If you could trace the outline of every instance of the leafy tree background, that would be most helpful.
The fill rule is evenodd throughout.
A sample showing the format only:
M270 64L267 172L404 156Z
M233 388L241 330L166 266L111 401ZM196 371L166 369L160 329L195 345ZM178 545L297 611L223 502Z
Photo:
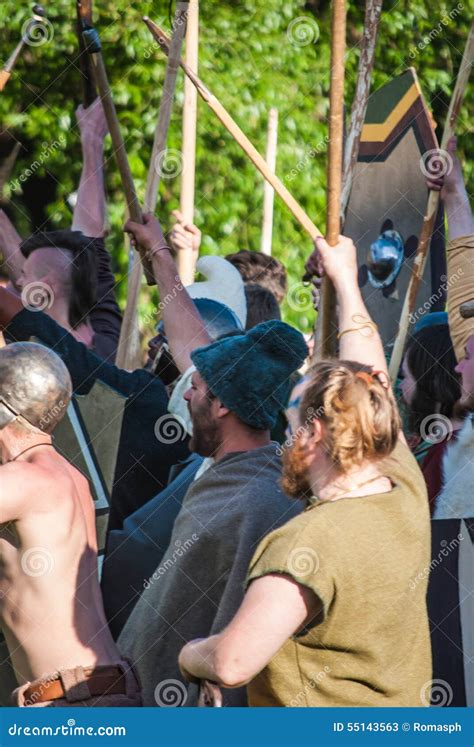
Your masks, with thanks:
M322 231L325 223L325 183L330 44L330 4L328 0L205 0L200 9L200 77L217 96L260 151L264 154L268 111L273 105L279 109L279 138L277 173ZM23 235L42 225L51 229L68 226L72 214L66 198L78 187L82 154L73 110L82 101L75 31L75 3L71 0L55 0L45 5L55 35L44 45L26 48L0 99L0 158L8 149L12 135L24 145L11 178L17 178L48 148L49 156L19 192L6 187L3 193L17 228ZM169 30L175 5L160 0L131 3L97 0L94 9L95 23L101 35L108 73L139 195L143 196L165 69L165 56L156 48L141 18L145 13ZM373 91L412 64L416 69L425 95L441 131L469 28L472 9L467 0L452 5L424 0L387 0L384 4L378 39ZM260 249L263 190L263 180L207 107L199 101L195 222L203 231L202 253L224 254L243 248ZM305 258L311 250L310 241L277 197L275 201L273 252L288 268L290 289L300 282ZM110 227L109 248L114 259L120 303L125 302L127 255L121 229L124 218L124 201L109 142L107 146L106 180ZM364 16L364 2L348 2L346 77L346 104L349 112L355 85ZM0 6L0 33L3 62L15 45L31 5L17 0L4 0ZM157 212L165 228L171 226L170 212L179 206L180 175L162 179ZM469 138L469 119L474 97L469 89L459 121L458 138L468 180L472 178L473 140ZM180 151L183 79L180 71L168 147ZM313 311L308 308L297 310L284 303L284 318L307 332L313 324ZM150 312L156 302L155 291L144 290L141 311L145 335L151 333ZM308 157L312 149L319 155ZM60 146L49 148L57 140Z

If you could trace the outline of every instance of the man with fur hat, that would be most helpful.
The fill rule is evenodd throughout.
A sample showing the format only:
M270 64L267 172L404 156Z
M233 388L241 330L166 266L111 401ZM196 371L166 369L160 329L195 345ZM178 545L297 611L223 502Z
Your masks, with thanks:
M72 391L71 380L65 365L55 353L36 343L15 343L0 350L0 538L0 627L5 637L18 687L12 694L13 704L19 706L141 706L138 682L129 664L122 659L107 627L99 586L97 566L97 541L94 522L94 507L87 480L57 452L52 443L51 434L65 413ZM2 671L2 687L9 674Z
M178 654L183 642L219 631L228 623L242 600L244 579L249 561L259 540L272 529L281 525L299 512L302 506L284 496L279 484L281 472L278 444L270 440L270 430L287 395L291 374L301 366L308 352L301 334L280 321L270 321L258 325L248 332L220 338L212 344L194 350L190 356L196 369L192 374L191 385L185 396L192 420L193 431L190 446L193 451L213 461L206 471L189 486L174 526L170 542L158 568L143 584L144 590L118 640L121 651L134 661L144 689L144 703L149 706L196 704L197 688L185 684L178 666ZM226 692L225 704L246 705L244 689Z

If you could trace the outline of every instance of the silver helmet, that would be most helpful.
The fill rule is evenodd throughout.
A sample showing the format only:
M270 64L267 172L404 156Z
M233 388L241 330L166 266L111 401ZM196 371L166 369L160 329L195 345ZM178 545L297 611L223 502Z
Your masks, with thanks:
M53 351L37 343L21 342L8 345L0 350L0 430L16 419L22 419L35 428L50 435L65 413L72 394L72 385L69 373L64 363Z

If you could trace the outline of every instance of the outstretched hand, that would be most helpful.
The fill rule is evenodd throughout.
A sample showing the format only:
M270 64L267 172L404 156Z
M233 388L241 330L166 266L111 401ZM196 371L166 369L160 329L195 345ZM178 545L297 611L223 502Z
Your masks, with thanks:
M184 250L192 251L197 255L199 251L201 240L201 231L194 224L185 222L182 214L177 209L171 213L175 217L176 222L168 236L170 243L172 249L177 252Z
M103 140L108 133L108 126L100 98L96 98L92 104L85 109L81 104L76 111L76 117L82 138L88 137L92 137Z

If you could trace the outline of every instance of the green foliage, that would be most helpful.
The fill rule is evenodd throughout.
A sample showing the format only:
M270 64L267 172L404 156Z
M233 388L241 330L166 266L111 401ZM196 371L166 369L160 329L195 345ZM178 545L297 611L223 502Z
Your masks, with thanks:
M201 4L200 33L200 76L236 120L260 152L264 153L268 111L271 106L279 108L279 143L277 173L322 231L325 223L325 184L330 42L330 14L328 2L293 0L243 0L231 2L208 0ZM40 166L37 176L49 172L57 181L57 193L47 209L53 227L66 226L71 218L65 199L77 187L81 166L80 145L73 111L82 98L75 31L75 3L71 0L57 0L46 6L54 33L52 40L38 47L27 46L0 100L1 126L29 145L19 158L13 176L17 177L39 157L44 146L64 137ZM147 14L169 30L168 2L143 0L139 5L101 0L94 9L97 27L101 35L107 68L139 195L143 198L165 67L165 57L155 46L140 16ZM423 0L388 0L385 4L379 34L373 86L377 88L412 64L416 68L422 88L441 130L469 27L470 11L464 2L452 7ZM203 231L203 252L225 254L240 248L260 249L263 180L203 102L199 102L196 190L196 222ZM273 254L288 267L290 287L300 282L304 260L311 250L310 241L277 197L275 201ZM107 161L107 188L111 229L110 245L119 277L126 278L127 253L121 230L124 217L123 198L115 164ZM364 17L362 2L349 2L346 97L349 112L354 89ZM4 0L0 7L1 48L4 54L14 48L30 7L27 2ZM158 214L165 228L170 225L170 212L179 206L179 176L161 182ZM473 144L468 139L468 111L472 111L473 96L471 88L460 116L458 131L460 147L467 162L472 161ZM180 150L183 77L180 72L168 146ZM313 325L312 309L303 312L285 304L284 317L306 331ZM24 234L29 230L21 195L14 193L15 219ZM156 301L150 292L142 307L144 317ZM124 280L119 286L120 299L123 304L127 286ZM466 177L472 177L472 166L466 165Z

